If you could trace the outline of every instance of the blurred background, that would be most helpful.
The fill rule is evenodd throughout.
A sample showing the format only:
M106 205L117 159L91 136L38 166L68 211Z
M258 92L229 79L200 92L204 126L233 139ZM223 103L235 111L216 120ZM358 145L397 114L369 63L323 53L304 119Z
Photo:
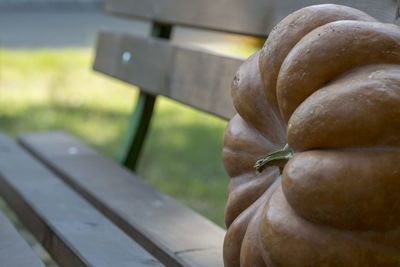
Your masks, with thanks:
M149 35L150 25L145 22L121 19L102 13L102 0L0 0L0 130L14 138L21 132L63 129L80 138L110 158L115 159L128 123L128 119L135 106L138 90L134 87L92 71L97 31L103 28L145 36ZM210 219L224 228L224 208L227 196L227 187L229 180L221 161L223 132L227 122L166 99L158 97L152 123L138 167L139 175L162 191L172 196ZM263 40L248 37L197 30L191 30L177 27L173 33L173 42L194 44L223 53L248 57L262 46ZM41 247L23 227L4 203L0 201L0 206L19 228L23 235L46 262L48 266L57 266Z

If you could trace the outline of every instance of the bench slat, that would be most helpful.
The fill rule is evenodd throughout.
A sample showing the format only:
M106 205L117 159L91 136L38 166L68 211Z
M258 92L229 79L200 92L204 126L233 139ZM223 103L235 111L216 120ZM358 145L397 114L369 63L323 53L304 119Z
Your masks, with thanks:
M213 223L164 194L142 180L128 170L98 153L83 143L64 132L49 132L43 133L22 134L18 140L25 148L36 156L106 215L115 223L168 266L223 266L222 259L222 247L225 231ZM71 150L77 153L72 155L67 151Z
M105 11L119 15L130 16L140 19L155 21L168 24L177 25L189 26L208 29L257 36L265 36L268 32L268 25L271 24L273 0L181 0L107 0L105 3Z
M35 159L6 136L0 133L0 194L17 214L21 220L51 254L55 260L64 266L162 266L157 260L125 234L85 200Z
M0 210L0 266L15 267L44 267L45 265L41 262L37 256L22 237L20 236L18 232L4 214Z
M103 73L140 87L144 91L153 94L162 95L228 120L236 113L230 95L230 85L238 68L242 63L244 59L214 54L204 50L179 46L160 39L147 39L128 35L103 32L99 35L94 69ZM126 62L123 57L131 59Z
M379 20L386 23L393 23L395 18L396 6L396 0L356 0L358 1L350 0L335 0L331 1L317 0L277 0L275 6L275 19L274 23L278 23L282 19L289 14L299 9L309 5L330 3L344 5L358 9L365 12Z
M228 0L162 0L106 0L105 5L105 10L118 15L131 16L135 18L165 23L175 25L181 25L229 32L263 37L267 36L272 27L290 13L303 7L315 4L325 4L327 1L322 0ZM392 23L394 19L396 0L336 0L328 2L332 3L350 6L364 11L382 21Z

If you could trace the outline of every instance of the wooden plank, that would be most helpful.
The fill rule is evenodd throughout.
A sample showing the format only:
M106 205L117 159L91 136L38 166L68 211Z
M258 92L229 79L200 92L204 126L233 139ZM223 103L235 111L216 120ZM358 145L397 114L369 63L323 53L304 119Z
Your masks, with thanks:
M396 5L396 0L356 0L358 1L350 0L333 0L328 3L344 5L358 9L363 11L383 22L388 23L392 23L395 21ZM276 24L283 18L289 14L301 8L311 5L320 4L324 4L328 1L320 0L277 0L276 2L274 16L275 17L274 22Z
M61 266L162 266L159 262L112 223L91 205L29 154L4 135L0 134L0 194L6 201L29 229L44 246Z
M396 25L400 25L400 0L397 0L397 5L395 19L395 23Z
M41 262L37 256L30 247L21 236L4 214L0 210L0 266L15 267L44 267L45 265Z
M225 231L213 223L164 194L142 180L125 168L104 157L83 143L64 132L49 132L43 133L22 134L18 140L25 148L37 157L119 226L127 233L165 264L169 266L223 266L222 259L222 247ZM75 151L72 156L70 151Z
M316 4L324 4L328 1L320 0L223 0L116 0L106 0L105 5L105 10L114 14L127 16L131 16L135 18L161 22L174 25L181 25L236 33L256 36L265 37L273 27L277 23L290 13L303 7ZM334 0L328 2L331 3L345 5L362 10L382 21L393 23L395 14L395 8L396 0Z
M188 26L216 30L256 36L266 36L268 28L272 21L273 0L177 0L105 0L105 10L118 15L131 16L140 19L155 21L168 24Z
M243 59L239 58L220 55L197 48L180 46L160 39L152 38L148 39L127 35L108 32L102 32L99 36L94 69L101 72L137 86L149 93L157 95L162 95L228 120L236 113L232 103L230 92L230 85Z

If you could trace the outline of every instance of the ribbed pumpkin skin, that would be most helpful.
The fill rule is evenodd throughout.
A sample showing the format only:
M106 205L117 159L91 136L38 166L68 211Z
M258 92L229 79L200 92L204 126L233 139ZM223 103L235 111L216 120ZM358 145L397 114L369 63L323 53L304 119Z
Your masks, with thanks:
M263 48L247 60L240 68L232 84L232 98L238 114L232 118L226 129L224 139L223 161L231 180L228 191L229 195L225 216L228 229L224 244L224 262L226 267L269 266L400 266L400 27L381 23L363 12L349 7L328 4L307 7L291 14L279 23L270 34ZM280 173L278 167L269 167L260 173L253 169L255 162L272 152L281 149L287 142L295 154Z

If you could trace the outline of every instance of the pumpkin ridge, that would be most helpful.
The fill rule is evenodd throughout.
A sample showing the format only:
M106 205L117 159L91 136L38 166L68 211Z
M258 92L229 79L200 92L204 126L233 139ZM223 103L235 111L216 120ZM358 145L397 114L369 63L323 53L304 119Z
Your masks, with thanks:
M258 66L260 50L248 58L240 67L231 86L231 93L234 106L241 118L249 125L258 131L260 135L261 135L272 143L280 145L285 143L284 127L282 127L283 123L279 120L274 112L270 107L265 96L263 83L261 79L259 65ZM270 131L272 127L275 131Z
M242 212L260 198L263 193L268 190L275 181L280 174L277 170L271 169L259 174L260 175L251 178L250 181L246 181L245 183L238 184L234 189L229 192L228 203L226 207L226 212L225 216L226 220L226 226L230 225L235 218L239 216Z
M336 77L352 69L363 65L389 63L400 64L400 27L376 22L354 21L346 21L342 20L329 23L315 29L302 38L292 49L283 62L279 72L277 83L277 97L281 113L286 122L287 122L297 107L308 97L322 86L332 80Z
M278 76L282 65L286 57L293 48L306 34L319 27L334 21L345 20L378 21L362 11L349 7L331 4L324 4L322 5L316 5L303 8L289 15L280 22L271 32L261 51L259 62L260 68L269 71L262 71L261 76L263 81L266 98L273 108L278 117L282 119L278 103L276 92Z
M385 65L378 64L359 67L340 77L326 86L317 90L300 104L293 113L288 123L287 133L288 143L297 152L323 148L327 149L351 147L388 146L400 147L400 90L400 65Z

